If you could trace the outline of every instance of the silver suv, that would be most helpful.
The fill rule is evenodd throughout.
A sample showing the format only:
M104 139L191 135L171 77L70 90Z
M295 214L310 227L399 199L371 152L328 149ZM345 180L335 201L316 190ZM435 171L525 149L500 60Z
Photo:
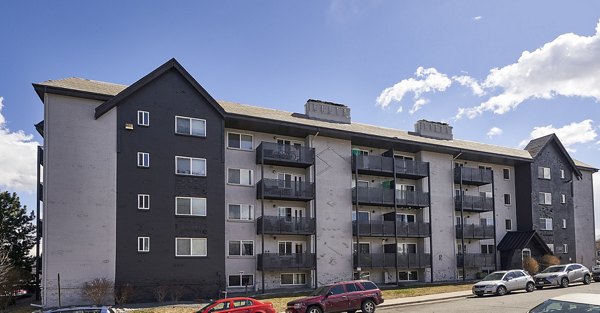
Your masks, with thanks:
M507 271L500 271L494 272L488 275L481 281L476 283L472 288L473 295L482 296L485 294L495 294L501 296L511 291L523 289L529 292L534 291L534 281L532 277L523 270L511 270Z
M568 287L570 283L577 282L582 282L585 284L590 284L591 280L591 275L589 269L582 265L577 263L572 263L570 264L550 266L540 273L534 276L536 287L537 289L541 289L546 286L560 286L564 288Z

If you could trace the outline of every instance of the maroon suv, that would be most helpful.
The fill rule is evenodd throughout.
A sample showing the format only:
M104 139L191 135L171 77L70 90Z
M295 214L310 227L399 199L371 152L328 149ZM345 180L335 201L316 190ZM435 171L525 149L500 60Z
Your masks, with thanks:
M318 288L307 297L292 301L287 303L286 313L322 313L345 312L353 313L358 310L362 310L365 313L373 313L377 305L383 303L384 299L380 290L373 282L365 280L360 280L356 281L342 282L329 285L322 286Z

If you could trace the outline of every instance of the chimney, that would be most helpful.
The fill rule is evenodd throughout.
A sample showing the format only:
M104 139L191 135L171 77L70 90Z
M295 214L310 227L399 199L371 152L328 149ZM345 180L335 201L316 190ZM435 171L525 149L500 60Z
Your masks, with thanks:
M415 127L415 132L409 132L409 134L416 135L423 137L435 139L449 140L453 140L452 128L449 124L445 123L423 120L420 120L415 123L414 129Z
M311 119L333 122L351 124L350 108L342 104L333 103L319 100L309 99L305 105L305 113L308 118Z

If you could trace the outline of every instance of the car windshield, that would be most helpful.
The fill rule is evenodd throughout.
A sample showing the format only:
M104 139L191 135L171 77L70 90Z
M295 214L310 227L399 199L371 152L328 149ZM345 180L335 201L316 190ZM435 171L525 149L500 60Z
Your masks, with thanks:
M600 306L596 305L580 303L570 302L549 299L531 310L530 312L534 313L553 312L600 312Z
M213 301L204 306L198 311L196 312L201 312L205 311L208 307L214 304L215 304L216 301Z
M321 286L315 290L309 295L314 296L316 296L325 295L327 292L329 288L329 286Z
M565 268L565 266L552 266L547 268L541 273L548 273L563 272Z
M502 278L505 274L505 272L495 272L486 276L482 281L492 281L501 280Z

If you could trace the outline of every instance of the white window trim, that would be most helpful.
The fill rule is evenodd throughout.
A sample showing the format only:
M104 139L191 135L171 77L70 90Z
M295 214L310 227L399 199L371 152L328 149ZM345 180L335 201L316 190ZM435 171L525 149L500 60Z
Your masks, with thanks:
M176 115L174 121L174 128L175 126L174 132L177 134L203 138L207 137L207 123L205 119L195 118L184 116L180 116ZM190 124L190 133L181 133L177 131L177 118L188 119ZM192 120L203 121L204 123L204 135L195 135L193 134L192 125Z
M418 275L419 277L418 271L412 270L405 270L403 271L399 271L398 273L398 277L400 276L399 274L402 273L407 273L407 276L409 276L408 273L411 272L416 272L417 276L416 274L417 278L416 279L412 279L402 280L399 279L399 281L418 281Z
M227 250L228 256L233 257L253 257L256 255L255 246L256 248L254 240L230 240L228 241ZM232 242L238 242L240 245L239 249L240 247L239 254L237 255L233 255L229 254L229 244ZM242 254L243 248L243 242L251 242L252 244L252 253L254 254L248 255L244 255Z
M566 202L566 194L561 194L561 204L565 204Z
M493 171L493 167L488 165L480 164L478 164L478 169L491 170Z
M563 244L563 254L568 254L568 244Z
M294 146L295 144L299 144L300 146L304 146L304 142L296 140L297 139L292 139L280 137L275 137L275 144L278 144L278 140L288 141L290 142L290 146Z
M175 159L175 173L176 175L187 176L202 177L206 177L207 175L207 163L205 158L190 157L184 156L177 156L176 154ZM204 175L195 175L191 173L189 174L178 173L178 167L177 162L178 158L187 159L190 163L190 172L193 172L192 164L192 160L200 160L204 161Z
M255 185L254 178L254 170L250 169L238 168L227 168L227 178L226 176L227 184L229 185L238 186L242 186L251 187ZM235 183L229 182L229 174L228 176L229 170L239 170L240 172L240 183ZM250 175L249 180L250 184L249 185L243 184L241 184L241 172L242 170L246 171L250 171Z
M138 246L137 251L147 253L145 252L150 252L150 237L146 237L141 236L137 237L137 244ZM143 242L142 243L142 247L140 247L140 238ZM146 244L147 242L147 249L143 249Z
M280 273L280 286L291 286L306 285L307 279L308 278L306 273ZM304 275L304 277L305 283L301 283L283 284L282 282L281 275L293 275L293 279L292 279L294 282L295 275Z
M247 286L254 286L255 282L255 275L253 274L233 274L227 276L227 286L235 288L236 287L244 287L246 286L242 284L243 278L242 276L251 276L253 284ZM238 276L240 279L240 285L229 285L229 277L231 277L232 276Z
M138 194L138 210L149 210L150 208L150 195L148 194ZM143 198L147 198L147 200L145 202L147 202L147 207L143 207L142 204L144 201Z
M228 221L245 222L251 222L255 220L254 207L254 205L249 204L231 203L227 203L226 205L227 213L227 217ZM229 214L229 206L232 205L239 205L241 210L243 206L247 206L249 208L251 217L249 218L251 219L235 219L230 217ZM240 211L240 216L242 215Z
M150 164L150 154L147 152L137 152L137 166L143 168L149 168ZM145 160L144 155L147 155L148 164L144 164L143 161ZM139 163L140 159L140 156L142 156L142 164Z
M552 231L553 229L553 219L551 218L540 218L540 223L541 221L541 220L545 220L544 227L545 228L541 228L541 224L540 226L541 230L545 230ZM547 227L550 226L549 228Z
M207 238L202 238L182 237L175 237L175 256L178 257L206 257L208 253L207 240ZM177 247L177 241L179 240L189 240L190 242L190 255L182 255L178 254ZM196 255L192 254L192 241L195 239L200 240L204 242L205 249L206 253L204 254L200 254Z
M560 177L561 179L565 179L565 173L564 169L560 169Z
M565 229L567 228L567 221L566 219L562 219L562 228Z
M360 213L367 213L368 217L368 220L370 223L371 219L371 212L369 211L361 211L363 210L359 211L358 212L360 216ZM356 221L358 220L358 216L355 216L356 215L356 211L354 209L351 214L351 219L353 215L357 218L352 221Z
M411 158L407 161L415 161L415 157L410 155L400 154L396 154L395 152L394 157L400 157L405 159L403 160L408 160L405 158Z
M149 120L149 112L147 111L138 110L137 113L137 121L139 126L149 126L150 121ZM147 123L144 123L144 118L148 119L147 120ZM140 121L140 113L142 118Z
M551 179L551 169L549 167L539 166L538 167L538 179L552 180ZM539 172L541 167L542 171L542 175L540 178ZM548 177L546 177L546 176L546 171L547 169Z
M513 224L512 219L505 219L505 229L506 227L506 221L510 221L510 227L511 225L510 229L506 229L507 231L511 231L513 228Z
M178 216L207 216L207 199L202 197L188 197L179 196L175 197L175 215ZM190 213L188 214L182 214L177 212L177 200L179 199L189 199L190 201ZM204 214L193 214L193 201L194 199L203 200L204 206Z
M508 205L507 206L512 204L512 198L511 194L507 194L509 193L503 195L503 201L504 205ZM506 195L508 195L508 200L509 200L507 204L506 201Z
M361 245L365 244L369 246L369 253L372 253L371 247L371 243L369 242L359 242L357 246L356 245L357 249L357 254L358 252L360 244ZM356 244L355 240L352 244L352 250L354 250L354 247Z
M507 181L511 179L511 172L509 168L503 168L502 175L504 180L508 180ZM504 176L504 172L505 170L508 171L508 178L505 178Z
M254 149L254 142L253 137L255 137L251 134L234 132L227 132L226 141L227 141L227 145L226 145L228 149L243 151L253 151ZM233 134L241 136L240 137L240 146L239 148L235 147L230 147L229 144L229 134ZM250 149L242 149L241 146L241 137L242 135L246 136L250 136L251 138L252 143L251 144L252 148Z

